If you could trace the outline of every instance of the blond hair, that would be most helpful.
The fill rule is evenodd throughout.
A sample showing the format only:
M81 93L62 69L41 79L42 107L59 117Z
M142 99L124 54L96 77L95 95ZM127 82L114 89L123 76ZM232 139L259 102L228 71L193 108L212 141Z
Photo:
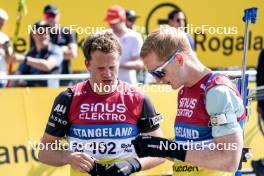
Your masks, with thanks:
M178 52L183 52L188 53L192 51L191 47L188 40L187 35L184 31L166 25L162 25L159 29L154 30L153 32L149 34L144 43L141 50L140 56L143 58L149 54L151 52L153 52L158 55L159 58L163 60L167 59L168 57L172 55L175 50L178 49Z

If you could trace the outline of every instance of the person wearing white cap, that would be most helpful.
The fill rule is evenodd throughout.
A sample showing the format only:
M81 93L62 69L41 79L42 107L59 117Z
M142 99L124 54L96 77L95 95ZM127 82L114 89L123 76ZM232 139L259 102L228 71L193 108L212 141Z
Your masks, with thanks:
M10 41L8 36L4 33L1 31L5 23L8 19L8 15L7 12L2 9L0 9L0 76L8 74L6 68L7 58L5 54L6 53L5 50L9 50L10 52L10 47L8 47L9 41ZM5 87L6 83L6 81L4 80L0 80L0 88L1 88Z

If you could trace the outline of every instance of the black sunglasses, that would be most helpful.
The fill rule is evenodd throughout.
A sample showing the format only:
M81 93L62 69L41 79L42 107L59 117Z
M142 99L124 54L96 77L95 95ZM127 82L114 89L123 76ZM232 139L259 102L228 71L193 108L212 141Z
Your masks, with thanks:
M178 50L179 49L175 50L173 54L170 56L166 62L154 70L148 72L154 77L161 78L165 76L165 74L166 74L164 69L167 65L173 61L178 51Z

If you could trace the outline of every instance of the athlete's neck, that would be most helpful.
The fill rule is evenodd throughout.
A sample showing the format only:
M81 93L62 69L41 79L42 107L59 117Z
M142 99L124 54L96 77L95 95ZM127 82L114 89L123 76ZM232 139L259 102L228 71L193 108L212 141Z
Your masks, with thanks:
M187 79L185 80L189 80L183 85L187 87L191 87L193 86L203 78L203 77L212 72L209 68L205 67L198 59L195 59L190 65L189 63L189 68L186 75L185 75Z

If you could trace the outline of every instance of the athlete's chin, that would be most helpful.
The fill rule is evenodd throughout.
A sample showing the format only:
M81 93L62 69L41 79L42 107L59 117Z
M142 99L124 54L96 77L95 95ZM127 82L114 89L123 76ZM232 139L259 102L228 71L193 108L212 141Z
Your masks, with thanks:
M168 84L170 85L172 89L177 89L181 87L178 85L172 84Z
M114 81L112 80L103 80L102 83L103 85L107 85L110 86L114 84Z

